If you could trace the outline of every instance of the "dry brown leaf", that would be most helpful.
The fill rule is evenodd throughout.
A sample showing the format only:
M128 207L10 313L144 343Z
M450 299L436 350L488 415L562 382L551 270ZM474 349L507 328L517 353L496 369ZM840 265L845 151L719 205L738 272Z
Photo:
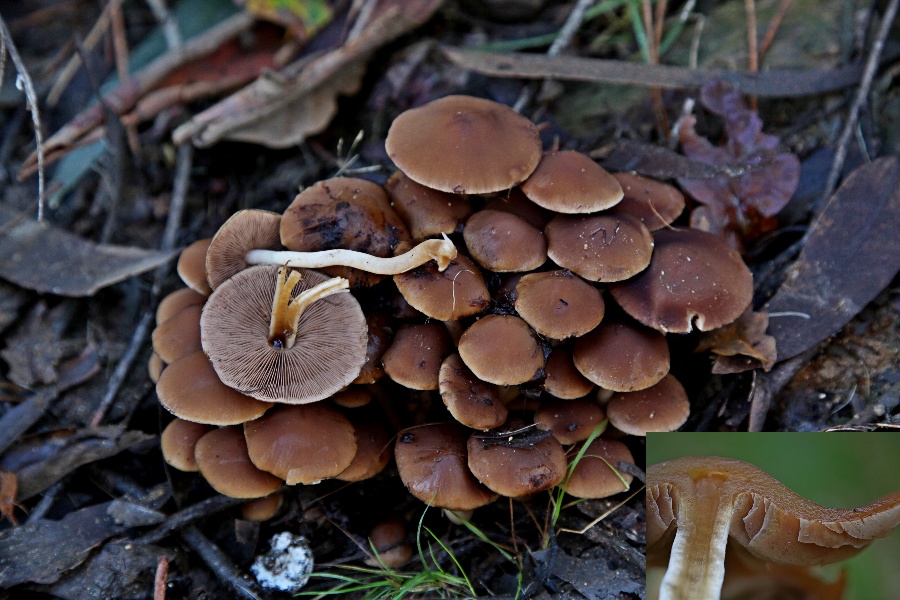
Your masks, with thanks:
M768 314L764 312L754 312L749 307L740 318L728 325L705 333L701 336L696 352L709 351L717 355L712 369L712 373L723 374L736 373L759 368L769 371L776 361L776 348L775 339L765 333L768 326Z
M14 472L0 471L0 517L6 517L14 526L18 526L18 522L14 514L15 508L20 506L15 502L18 492L18 479Z

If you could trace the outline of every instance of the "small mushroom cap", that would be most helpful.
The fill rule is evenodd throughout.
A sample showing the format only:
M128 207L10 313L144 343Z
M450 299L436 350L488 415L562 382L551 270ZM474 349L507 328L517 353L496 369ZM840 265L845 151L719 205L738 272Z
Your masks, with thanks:
M206 273L206 253L212 239L202 239L194 242L185 248L182 252L177 263L177 273L185 284L190 288L203 295L208 296L212 291L207 280Z
M413 551L411 544L407 543L408 533L405 520L399 516L393 516L377 524L371 531L368 538L377 555L364 560L365 564L374 567L382 566L389 568L396 568L402 566L411 558Z
M165 363L169 364L186 355L201 350L201 332L200 321L203 304L193 304L187 306L167 320L159 324L153 331L151 335L153 349Z
M473 429L486 430L500 426L506 421L508 411L501 399L496 385L478 379L464 363L458 354L452 354L445 359L440 368L440 378L439 387L442 400L453 417L462 424Z
M545 363L543 348L526 322L516 316L500 315L489 315L476 322L465 331L459 340L458 351L463 361L479 379L500 385L514 385L527 382L539 374Z
M667 226L671 223L681 214L685 207L685 200L683 194L674 186L629 172L611 174L623 188L624 196L621 201L610 211L615 214L630 214L639 218L650 231L655 231Z
M357 450L350 465L334 478L343 481L361 481L375 476L385 468L393 454L393 440L391 435L380 422L361 419L354 419L352 423L357 435Z
M209 425L195 423L176 418L166 426L160 437L160 443L163 456L166 463L181 471L188 472L195 472L199 471L194 455L195 446L199 438L215 428Z
M632 392L616 393L607 404L607 413L611 423L619 430L632 435L643 436L650 432L664 432L675 431L685 423L690 413L690 403L683 387L673 375L666 375L660 382L648 388Z
M520 217L534 227L541 231L553 217L554 213L530 201L519 188L514 188L495 196L484 205L483 209L507 212Z
M485 434L475 433L468 439L468 465L474 476L487 487L500 495L511 497L519 497L549 489L561 482L566 472L566 462L565 453L559 441L551 435L544 437L533 443L518 445L509 443L502 430Z
M399 432L395 449L395 458L401 479L413 496L430 505L451 510L469 510L488 504L496 499L497 495L478 482L467 466L466 429L454 423L442 423L413 427Z
M245 395L227 386L221 382L205 354L201 350L181 358L167 366L162 373L156 386L157 395L162 406L178 417L191 422L215 425L227 425L238 424L258 418L272 406L270 402L263 402Z
M157 308L156 315L156 324L158 325L163 323L185 308L192 305L202 305L207 301L207 296L186 287L177 289L166 296L161 300Z
M367 338L366 321L358 302L350 293L334 294L311 304L300 316L295 344L289 349L275 347L269 340L269 326L278 267L256 266L241 271L217 287L204 308L201 323L203 347L220 378L227 385L257 399L292 404L303 404L321 400L350 384L357 376L366 358ZM294 296L328 279L323 273L302 269L302 279L292 292Z
M165 364L156 352L152 352L147 364L148 371L148 375L152 383L156 384L157 383L162 372L166 365Z
M384 314L378 313L366 314L367 332L367 343L365 360L358 376L353 380L353 384L373 384L385 375L382 365L382 357L391 343L394 330L392 319Z
M221 226L213 238L206 253L206 274L211 289L215 289L223 282L238 272L247 268L246 253L253 249L265 249L276 250L281 249L280 229L281 215L273 212L255 209L245 209L235 213Z
M657 383L669 372L670 360L669 349L664 335L636 323L616 320L605 322L575 342L573 353L574 364L584 377L606 389L621 392L629 392L647 388Z
M200 471L204 478L216 491L227 496L237 498L259 498L271 494L284 483L272 474L260 470L250 461L244 436L240 427L233 426L216 429L206 434L198 440L195 449L195 456Z
M317 483L324 479L337 476L350 465L357 451L356 433L350 422L334 408L323 403L278 407L262 418L245 424L244 432L250 457L258 468L284 479L288 485Z
M266 521L272 518L277 514L283 503L284 497L283 493L276 493L260 498L252 499L243 503L241 507L241 517L245 520L257 522L261 522Z
M401 171L397 171L386 182L385 187L393 207L408 226L411 235L415 240L438 235L442 233L450 234L459 230L472 213L469 201L465 196L444 192L427 187L415 182Z
M613 470L619 462L634 463L634 458L626 445L619 441L600 438L596 438L590 445L574 469L566 484L566 492L570 495L580 498L604 498L627 490L633 478L631 475ZM576 457L580 447L569 453L572 458Z
M387 154L400 169L415 181L425 186L451 193L483 194L508 189L525 180L538 165L542 152L541 140L536 126L507 106L488 100L464 96L448 96L402 113L392 123L385 142Z
M634 318L648 326L663 332L687 333L696 328L702 331L708 331L730 323L739 317L751 302L753 289L752 275L739 254L718 236L698 230L673 230L664 229L654 233L655 247L651 264L644 272L630 280L611 286L610 291L617 303Z
M332 400L336 405L346 408L359 408L367 405L373 400L373 395L368 386L360 385L353 385L337 392L332 396Z
M583 376L576 368L573 360L571 348L564 346L557 346L552 349L545 366L544 390L552 396L563 399L573 399L580 398L590 393L594 388L595 384Z
M547 242L542 232L515 215L507 212L491 210L482 210L471 216L465 224L463 235L468 251L479 265L494 272L520 272L533 270L541 266L547 259Z
M561 444L568 445L587 439L606 417L604 410L595 402L584 398L572 400L547 400L542 402L534 416L534 422L540 429L551 431Z
M595 214L587 216L557 215L544 229L548 240L548 256L559 265L590 281L613 282L629 279L646 268L653 252L653 237L639 219L630 215Z
M515 301L515 307L520 316L540 334L549 338L560 340L575 336L582 336L595 328L602 321L605 311L605 306L600 291L569 271L556 270L524 275L516 286L517 297Z
M430 323L428 324L404 324L397 330L393 342L383 356L383 363L385 371L392 380L408 388L418 390L438 390L439 374L442 360L453 350L453 344L445 327L440 324Z
M521 189L529 199L539 205L559 213L574 214L592 213L607 209L617 204L623 198L623 191L618 181L608 172L586 155L575 150L545 152L537 168L525 182L521 185Z
M440 272L434 262L427 263L415 269L394 276L394 282L406 301L417 310L429 317L442 321L451 321L481 313L490 303L490 295L480 270L470 259L460 253L444 271Z

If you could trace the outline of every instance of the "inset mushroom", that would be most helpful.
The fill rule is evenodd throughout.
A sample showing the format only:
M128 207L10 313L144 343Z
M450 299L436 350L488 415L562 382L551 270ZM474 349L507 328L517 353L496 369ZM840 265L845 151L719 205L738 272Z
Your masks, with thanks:
M595 214L587 216L558 215L544 228L548 241L548 256L559 265L590 281L613 282L629 279L646 268L653 252L653 237L639 219L630 215Z
M496 272L521 272L534 270L543 264L547 257L547 242L541 231L515 215L508 212L489 210L481 210L470 217L464 226L463 235L468 251L478 264L487 269Z
M449 234L459 230L473 212L468 199L464 196L436 190L417 183L401 171L397 171L386 181L385 188L395 210L408 226L413 239L421 239L444 233Z
M607 209L619 203L623 196L622 188L616 179L588 156L576 151L567 150L545 152L538 166L528 179L521 185L521 189L529 199L539 205L559 213L574 214L592 213Z
M251 462L241 427L232 426L216 429L206 434L198 440L195 449L195 455L198 467L205 480L218 492L227 496L237 498L257 498L268 496L284 484L280 479L259 469Z
M669 347L663 334L633 322L616 320L603 322L595 329L575 342L573 356L575 367L589 380L608 390L627 392L648 388L661 380L669 371L670 360Z
M509 497L519 497L549 489L561 482L566 473L566 462L565 453L559 441L549 433L536 430L521 437L516 434L522 429L513 423L499 429L483 433L474 432L468 441L468 465L473 474L488 488L501 495Z
M440 368L440 382L439 387L442 400L453 417L462 424L473 429L486 430L501 426L506 420L508 412L505 404L501 401L499 391L496 385L478 379L464 363L458 354L452 354L445 359Z
M464 363L481 380L500 385L514 385L527 382L539 375L545 363L543 348L526 322L516 316L502 315L489 315L472 324L462 335L458 347L459 353Z
M639 218L650 231L655 231L667 226L671 223L681 214L685 207L684 195L675 187L666 183L638 175L631 172L612 173L612 175L622 187L624 196L618 204L609 211L613 214L630 214Z
M427 324L405 324L398 329L391 345L382 357L385 371L392 380L408 388L418 390L437 390L439 379L438 372L445 357L453 351L453 344L445 327L440 324L431 323Z
M215 289L223 282L238 272L250 266L245 257L249 251L255 249L277 250L282 248L280 236L281 215L273 212L254 209L247 209L236 212L221 226L213 238L206 253L206 275L211 289Z
M631 392L614 394L607 404L607 413L611 424L621 431L632 435L643 436L650 432L664 432L675 431L685 423L690 414L690 403L684 388L674 376L666 375L660 382L648 388Z
M600 291L566 269L528 274L522 277L516 287L515 309L524 320L540 334L546 337L559 340L584 335L595 328L603 319L605 307Z

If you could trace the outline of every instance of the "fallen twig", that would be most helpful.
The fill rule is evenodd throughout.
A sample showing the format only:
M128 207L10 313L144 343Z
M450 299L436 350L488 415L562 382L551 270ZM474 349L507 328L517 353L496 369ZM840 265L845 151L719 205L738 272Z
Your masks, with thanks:
M241 597L253 600L259 600L262 596L253 583L247 577L242 575L232 561L216 545L211 542L195 527L190 527L181 532L181 536L188 546L197 553L211 570Z

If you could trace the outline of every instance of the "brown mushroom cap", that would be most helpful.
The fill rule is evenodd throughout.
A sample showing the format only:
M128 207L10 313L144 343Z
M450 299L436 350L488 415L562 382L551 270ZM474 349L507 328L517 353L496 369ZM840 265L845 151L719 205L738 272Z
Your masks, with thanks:
M629 172L611 174L622 187L625 196L610 212L616 214L630 214L639 218L650 231L655 231L667 226L671 223L681 214L685 207L684 195L675 187L666 183L645 177Z
M465 224L463 235L469 253L481 266L495 272L518 272L534 270L543 264L547 257L547 242L542 232L515 215L507 212L491 210L482 210L471 216Z
M601 498L613 495L627 490L633 478L630 474L612 471L619 462L634 463L634 458L626 445L619 441L600 438L596 438L587 449L578 463L573 470L566 484L566 493L579 498ZM576 457L580 448L576 448L569 454L572 458ZM623 485L622 479L629 485Z
M517 445L510 443L502 427L500 432L476 433L468 439L468 465L475 477L490 489L499 494L510 497L520 497L548 489L561 482L566 472L566 462L565 453L559 441L553 436L542 437L533 443Z
M557 215L544 229L548 240L548 256L562 267L570 270L590 281L613 282L628 279L645 269L650 262L653 251L653 237L639 219L630 215L617 215L598 214L585 216Z
M480 270L472 261L460 253L443 272L438 271L437 265L432 262L407 272L394 276L394 281L403 296L411 306L427 316L443 321L450 321L477 314L486 309L490 301L490 295Z
M164 362L156 352L152 352L147 364L148 371L148 375L152 383L156 384L158 381L165 366Z
M617 204L623 198L623 190L616 179L588 156L576 151L546 151L538 166L528 179L521 185L521 189L529 199L539 205L559 213L576 214L591 213L607 209Z
M201 350L201 332L200 321L203 304L193 304L187 306L167 320L159 324L153 331L151 335L153 349L165 363L171 363L186 355Z
M541 158L542 146L537 127L507 106L488 100L465 96L448 96L407 111L398 116L391 125L385 143L387 153L400 170L422 185L447 192L477 194L494 192L510 188L525 180L536 168Z
M351 383L357 376L366 358L367 334L365 318L357 300L349 293L334 294L313 303L300 315L295 344L289 349L277 347L270 342L269 325L278 267L255 266L241 271L218 287L204 307L201 324L203 346L219 376L225 384L258 399L295 404L302 404L322 400ZM294 296L328 279L324 274L310 270L301 270L302 278L293 291Z
M561 444L568 445L587 439L606 417L604 410L595 402L584 398L570 400L547 400L542 402L534 416L534 421L538 428L551 431Z
M473 212L467 197L433 189L415 182L401 171L397 171L386 182L385 187L393 207L409 228L411 236L416 240L445 233L449 234L458 231Z
M670 358L668 345L663 334L633 322L615 320L604 322L590 333L576 340L573 352L574 365L585 377L605 389L622 392L629 392L647 388L659 382L669 371Z
M209 425L195 423L176 418L166 426L160 437L160 444L164 460L173 467L181 471L190 472L199 471L194 455L196 443L200 438L215 428Z
M458 350L463 361L479 379L500 385L514 385L526 382L534 378L544 366L544 356L542 347L527 323L518 317L505 315L488 315L475 323L466 330L460 339Z
M430 322L429 324L406 324L398 328L391 345L382 357L385 371L392 380L408 388L418 390L438 390L438 374L443 360L453 350L453 345L445 326Z
M619 430L632 435L643 436L650 432L664 432L675 431L685 423L690 413L690 403L683 387L673 375L666 375L660 382L646 389L637 391L615 394L607 404L607 412L610 422Z
M206 273L206 253L212 239L202 239L194 242L185 248L182 252L177 263L177 273L185 284L190 288L201 294L208 296L212 291L207 280Z
M360 385L352 385L339 391L333 395L331 400L337 405L346 408L359 408L367 405L372 401L373 395L368 386Z
M698 230L673 230L664 229L654 233L655 247L651 264L644 272L630 280L611 286L610 290L617 303L634 318L648 326L663 332L688 333L695 327L701 331L708 331L732 322L740 316L751 302L753 289L752 275L737 252L718 236Z
M284 483L272 474L260 470L251 461L247 451L247 445L240 427L233 426L216 429L206 434L198 440L195 449L195 455L198 467L204 478L216 491L227 496L237 498L257 498L267 496L279 488Z
M399 516L393 516L377 524L371 531L368 538L377 555L364 560L365 564L374 567L383 566L389 568L396 568L401 566L409 560L413 553L412 545L407 542L408 534L405 520Z
M497 386L478 379L464 363L458 354L452 354L445 359L440 368L440 380L439 387L442 400L453 417L462 424L473 429L487 430L501 425L506 421L508 410L501 400Z
M218 425L227 425L238 424L258 418L271 407L271 403L260 401L245 395L223 384L217 375L205 354L201 350L181 358L167 366L163 371L156 386L157 395L162 406L178 417L191 422Z
M478 482L467 466L467 452L466 448L467 430L454 423L442 423L414 427L399 432L395 449L395 458L401 479L412 495L429 505L454 510L469 510L488 504L498 496Z
M603 319L605 307L600 291L569 271L557 270L524 275L516 286L517 297L515 301L515 307L520 316L540 334L546 337L560 340L575 336L582 336L596 327Z
M392 319L386 315L380 313L366 314L367 332L367 343L365 360L358 376L353 380L353 384L373 384L384 376L384 371L382 365L382 358L384 353L390 345L394 331Z
M185 308L192 305L202 305L207 301L207 296L186 287L177 289L166 296L161 300L157 308L156 315L156 324L158 325L163 323Z
M238 272L248 267L245 256L251 249L265 249L276 250L281 248L280 229L281 215L273 212L254 209L247 209L236 212L221 226L213 238L206 253L206 275L211 289L215 289L223 282Z
M337 476L350 465L357 451L357 440L355 430L349 421L334 408L323 403L278 407L262 418L245 424L244 432L250 457L258 468L284 479L289 486L299 483L310 484Z
M483 209L507 212L515 215L524 220L542 232L548 222L553 218L554 214L529 200L518 187L496 195L484 205Z
M384 426L376 421L360 419L355 419L351 422L357 434L357 450L350 465L339 474L334 477L339 480L352 482L361 481L373 477L386 467L393 453L393 443L392 436Z
M245 520L259 522L267 521L275 516L283 504L284 496L282 493L276 493L261 498L257 498L249 500L243 503L241 507L241 517Z
M571 347L557 346L552 349L545 366L544 390L551 395L563 399L571 399L580 398L590 393L593 389L595 384L583 376L576 368L573 360Z

